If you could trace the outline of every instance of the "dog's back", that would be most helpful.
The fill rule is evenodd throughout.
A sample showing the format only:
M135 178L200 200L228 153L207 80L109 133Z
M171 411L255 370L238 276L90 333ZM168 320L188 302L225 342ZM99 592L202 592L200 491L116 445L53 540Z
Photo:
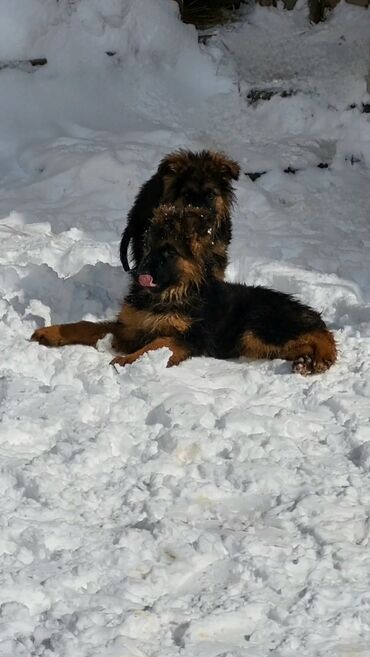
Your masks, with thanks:
M202 302L202 322L206 330L209 342L206 346L207 354L220 358L228 358L242 355L240 345L245 333L251 333L264 342L279 347L305 333L316 330L325 329L325 324L319 313L295 299L291 296L268 288L248 286L240 284L222 282L214 279L207 284L201 292Z

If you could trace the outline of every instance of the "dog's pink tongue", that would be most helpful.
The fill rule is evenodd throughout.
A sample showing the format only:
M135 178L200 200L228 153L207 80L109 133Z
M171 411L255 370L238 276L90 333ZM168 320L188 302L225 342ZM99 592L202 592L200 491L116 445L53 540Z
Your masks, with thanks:
M156 287L156 286L151 275L149 274L142 274L138 276L138 281L141 286L146 287Z

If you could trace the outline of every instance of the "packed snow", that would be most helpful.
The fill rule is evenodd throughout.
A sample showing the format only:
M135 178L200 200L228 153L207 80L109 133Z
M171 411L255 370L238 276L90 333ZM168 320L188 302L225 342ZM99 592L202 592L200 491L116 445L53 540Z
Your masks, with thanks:
M176 2L158 0L0 0L0 74L0 164L1 408L0 657L370 657L370 193L370 115L361 111L365 102L370 12L341 2L325 23L312 27L303 1L295 11L244 6L237 22L205 33L200 41L194 27L180 23ZM177 147L221 149L239 162L244 173L266 172L254 182L243 173L238 183L228 280L271 286L289 292L321 311L336 337L340 352L338 363L324 375L305 378L294 375L284 361L230 362L199 358L166 370L167 350L151 353L117 373L109 364L112 354L109 338L96 349L78 346L52 350L28 341L34 329L52 322L110 318L117 313L129 283L117 257L120 235L136 193L164 155ZM46 66L31 67L29 58L48 58ZM273 92L271 99L260 99L259 91Z

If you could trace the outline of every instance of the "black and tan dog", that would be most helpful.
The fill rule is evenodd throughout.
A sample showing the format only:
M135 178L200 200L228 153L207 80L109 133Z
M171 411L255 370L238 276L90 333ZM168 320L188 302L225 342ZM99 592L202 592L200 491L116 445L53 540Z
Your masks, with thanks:
M141 262L143 254L143 243L145 232L149 227L155 208L164 203L171 203L181 210L189 205L211 210L214 216L214 226L212 250L214 254L214 272L217 278L223 279L227 261L227 251L232 232L230 215L234 198L232 185L232 181L238 179L240 171L239 165L221 153L205 150L198 152L179 150L166 156L161 162L156 172L141 188L129 213L126 227L123 233L120 246L120 257L124 270L129 272L128 251L131 244L134 268Z
M293 371L304 375L324 372L336 361L335 339L318 313L286 294L265 288L226 283L217 279L214 273L214 255L212 247L214 225L212 213L189 207L181 211L172 206L162 206L156 210L143 245L144 254L116 322L96 324L90 322L53 326L37 330L31 338L47 346L60 346L68 344L84 344L95 345L98 339L111 332L114 336L113 345L118 352L126 354L115 358L112 363L122 365L132 363L146 352L167 346L172 352L168 365L175 365L192 356L207 356L223 359L242 357L255 358L279 358L293 361Z

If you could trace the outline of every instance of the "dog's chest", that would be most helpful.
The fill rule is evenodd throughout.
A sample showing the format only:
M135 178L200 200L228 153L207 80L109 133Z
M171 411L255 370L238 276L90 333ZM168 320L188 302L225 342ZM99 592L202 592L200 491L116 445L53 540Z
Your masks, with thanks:
M122 326L126 340L136 340L143 334L157 336L173 336L185 333L191 327L191 319L185 315L177 312L168 311L159 313L148 310L138 309L131 305L126 303L122 308L118 319Z

